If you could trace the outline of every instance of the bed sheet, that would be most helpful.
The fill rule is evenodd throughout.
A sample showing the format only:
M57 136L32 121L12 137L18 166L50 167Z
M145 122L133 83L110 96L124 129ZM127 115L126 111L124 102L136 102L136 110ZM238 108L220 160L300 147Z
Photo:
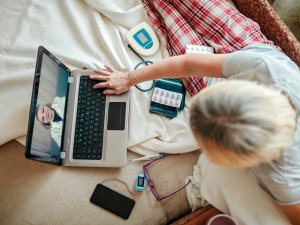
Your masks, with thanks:
M23 137L19 140L24 143L24 135L26 134L29 108L36 57L38 46L43 45L71 69L92 68L102 68L106 64L122 69L126 68L131 69L140 61L128 48L124 37L126 32L140 21L148 21L146 13L139 0L130 0L126 1L118 0L109 1L101 0L55 0L51 1L27 0L19 0L13 1L5 0L0 3L1 20L0 24L1 34L0 42L1 46L0 53L0 106L1 110L0 125L1 129L6 131L0 133L0 144L19 137ZM131 98L129 124L129 134L128 149L141 154L147 154L155 152L180 153L194 151L197 147L188 125L188 106L173 120L148 112L151 92L143 93L133 88ZM162 44L160 49L154 56L144 58L155 62L169 56Z

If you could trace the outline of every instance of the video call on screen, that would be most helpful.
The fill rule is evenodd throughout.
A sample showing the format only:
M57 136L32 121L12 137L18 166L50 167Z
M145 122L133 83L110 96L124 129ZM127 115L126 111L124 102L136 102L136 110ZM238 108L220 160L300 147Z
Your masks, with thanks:
M37 101L35 112L34 126L33 130L31 148L31 154L44 158L48 158L49 161L59 159L61 148L63 127L65 122L64 114L65 114L66 97L68 89L68 79L69 73L52 59L44 53L43 55Z

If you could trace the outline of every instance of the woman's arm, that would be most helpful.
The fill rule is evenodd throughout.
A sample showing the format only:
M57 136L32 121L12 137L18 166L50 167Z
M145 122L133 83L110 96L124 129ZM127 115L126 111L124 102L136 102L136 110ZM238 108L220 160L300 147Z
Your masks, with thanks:
M300 225L300 204L292 205L284 205L276 204L284 213L289 219L292 224L295 225Z
M191 76L197 76L201 77L205 76L212 77L223 77L222 72L222 64L227 54L187 54L185 55L176 56L165 59L161 61L137 70L131 71L127 73L120 72L107 66L107 70L96 70L94 71L100 75L91 75L90 77L91 79L103 81L103 82L96 84L93 88L105 88L108 89L103 92L106 94L120 94L128 90L132 86L138 83L150 80L154 80L160 78L177 78Z

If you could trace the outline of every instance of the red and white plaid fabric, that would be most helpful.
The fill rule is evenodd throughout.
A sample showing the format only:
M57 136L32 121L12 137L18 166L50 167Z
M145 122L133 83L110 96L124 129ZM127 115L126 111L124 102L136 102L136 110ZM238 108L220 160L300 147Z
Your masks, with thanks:
M184 54L186 44L194 44L199 45L212 46L216 53L228 53L236 51L252 43L257 42L268 44L273 44L273 42L268 40L261 32L258 24L241 14L237 10L224 0L141 0L144 6L150 20L153 24L159 38L163 41L166 48L171 56ZM194 95L206 86L206 78L192 77L181 78L190 95Z

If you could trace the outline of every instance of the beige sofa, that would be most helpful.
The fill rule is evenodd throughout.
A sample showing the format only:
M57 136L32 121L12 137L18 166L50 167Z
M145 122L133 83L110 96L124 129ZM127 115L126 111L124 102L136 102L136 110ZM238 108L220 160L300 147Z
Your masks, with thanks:
M53 225L88 225L99 224L107 225L128 224L132 225L149 224L166 224L182 216L190 211L184 190L174 196L161 202L156 201L149 188L142 192L138 192L134 190L134 184L136 175L142 171L142 163L133 163L121 169L107 168L75 168L49 165L25 159L24 154L24 146L16 141L12 141L0 146L0 225L40 225L44 224ZM164 189L163 191L173 190L175 184L184 181L186 177L192 174L192 168L198 158L198 151L185 154L173 156L171 156L153 170L153 176L156 181L156 185ZM105 180L104 184L134 199L136 203L128 220L124 220L90 203L89 199L96 185ZM116 180L110 180L115 178L125 181L134 195L131 195L124 184ZM137 157L137 155L129 152L128 157L130 158Z
M59 167L26 160L24 156L24 146L14 140L0 146L0 224L10 225L43 224L58 224L71 225L80 224L85 225L102 224L106 225L113 224L128 224L132 225L139 224L166 224L186 214L190 211L184 190L163 202L157 202L148 188L143 192L134 191L133 196L128 193L125 186L115 180L107 181L107 185L135 199L136 203L129 220L124 220L90 203L89 198L96 184L106 179L117 178L126 181L130 189L134 190L135 175L142 171L142 163L131 164L122 169L100 168L73 168ZM291 33L271 7L266 0L233 0L239 10L259 23L264 34L276 44L300 66L300 44ZM161 173L165 176L169 176L170 182L158 179L158 185L166 189L175 188L171 185L192 174L192 169L198 158L198 151L186 154L180 155L160 166L157 171L157 179ZM175 224L195 224L195 221L203 221L202 215L203 209L179 219ZM127 157L132 158L138 156L130 152Z

